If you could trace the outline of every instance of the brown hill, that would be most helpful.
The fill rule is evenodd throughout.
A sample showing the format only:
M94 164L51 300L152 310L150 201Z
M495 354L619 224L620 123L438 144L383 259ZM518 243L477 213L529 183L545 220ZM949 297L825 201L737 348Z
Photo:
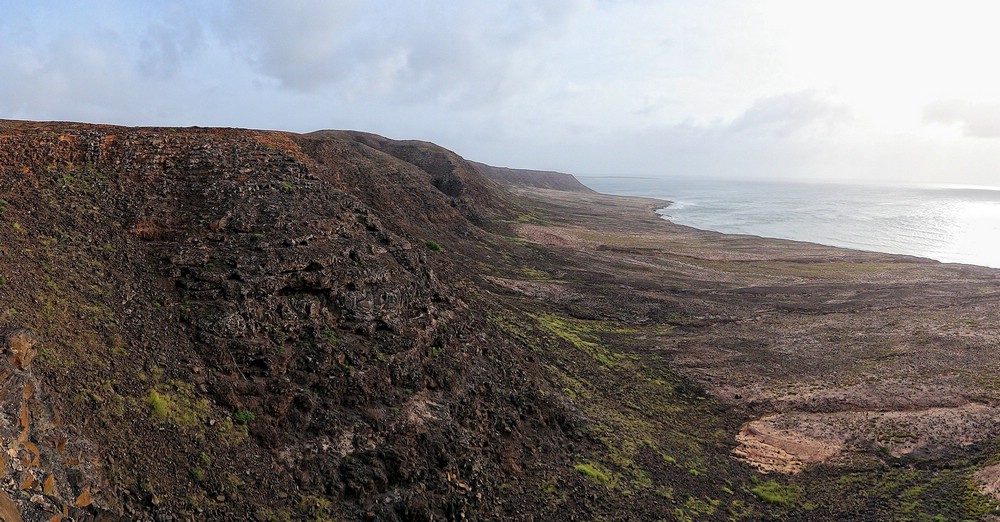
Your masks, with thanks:
M393 519L520 518L558 508L545 484L558 480L561 499L578 499L586 512L593 492L607 489L575 470L601 442L587 436L586 420L543 367L548 358L536 343L572 346L574 339L544 328L545 301L504 303L486 277L519 272L540 253L526 243L509 239L511 216L526 220L513 197L455 154L425 142L395 142L369 134L326 131L306 135L231 129L129 128L81 124L0 122L0 268L0 319L11 353L26 346L38 351L33 365L10 360L4 403L14 428L0 434L14 456L0 505L19 510L25 519L48 519L59 514L137 518L266 519L335 517ZM600 503L605 513L624 508L623 498Z
M475 168L486 177L499 183L514 186L532 187L574 192L595 193L592 189L582 184L577 178L570 174L551 171L544 171L498 167L469 161Z
M391 186L373 186L371 172L365 172L363 168L350 168L341 173L341 179L351 184L352 189L361 192L368 191L366 201L382 212L391 211L406 212L412 203L423 204L412 200L428 188L428 184L445 196L448 203L470 222L481 227L509 218L516 211L516 205L504 191L498 190L496 184L480 175L472 162L468 162L453 152L430 143L418 141L396 141L373 134L354 131L333 131L327 130L306 134L299 142L304 142L309 153L323 162L324 149L329 149L331 141L352 142L363 145L362 149L372 149L396 159L409 174L390 179ZM443 214L429 221L439 222L447 218ZM388 173L379 173L382 177ZM447 220L454 224L456 220Z

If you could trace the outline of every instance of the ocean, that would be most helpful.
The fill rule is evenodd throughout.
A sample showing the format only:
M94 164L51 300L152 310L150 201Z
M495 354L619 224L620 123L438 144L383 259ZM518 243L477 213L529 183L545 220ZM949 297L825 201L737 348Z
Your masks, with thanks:
M862 250L912 255L938 260L1000 268L1000 188L951 185L905 186L675 178L601 177L577 176L584 184L601 193L655 197L673 202L659 212L664 218L676 223L719 232L789 239Z

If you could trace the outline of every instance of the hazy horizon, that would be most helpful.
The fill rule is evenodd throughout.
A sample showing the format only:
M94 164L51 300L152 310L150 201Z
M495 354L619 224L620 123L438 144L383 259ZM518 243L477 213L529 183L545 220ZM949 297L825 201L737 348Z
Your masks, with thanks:
M743 181L765 183L839 184L854 186L881 186L903 188L952 189L961 189L991 191L1000 191L1000 178L994 185L927 181L923 181L835 178L797 178L765 177L743 178L732 176L718 176L708 177L693 175L638 175L623 173L611 173L609 174L572 174L580 181L585 184L587 179L635 179L658 180L668 182L674 180L692 180L705 179L719 182L734 181Z
M996 186L1000 141L1000 75L991 64L1000 36L993 28L1000 6L990 2L919 3L758 1L660 2L645 0L523 0L503 2L293 1L153 2L140 4L116 0L71 3L15 0L7 3L0 24L0 118L165 126L231 126L307 132L324 128L357 129L396 138L430 140L471 159L501 166L568 172L585 176L627 172L635 175L941 183Z
M846 183L824 184L805 182L684 178L647 178L594 177L581 179L588 187L604 193L658 198L665 203L658 213L673 223L730 234L742 234L794 240L860 250L917 256L936 260L1000 268L1000 248L994 240L1000 230L1000 188L937 184L880 184L876 186Z

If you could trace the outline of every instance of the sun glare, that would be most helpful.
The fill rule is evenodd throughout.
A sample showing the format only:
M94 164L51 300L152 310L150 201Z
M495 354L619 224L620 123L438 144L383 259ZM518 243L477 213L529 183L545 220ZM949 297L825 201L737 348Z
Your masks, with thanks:
M996 101L1000 92L1000 68L995 68L995 50L1000 48L1000 31L996 31L996 20L1000 19L1000 3L990 2L782 2L767 13L773 25L767 30L780 32L780 50L784 55L786 80L808 86L823 85L846 99L857 112L856 116L874 126L889 131L907 131L920 124L923 106L935 100L950 99Z

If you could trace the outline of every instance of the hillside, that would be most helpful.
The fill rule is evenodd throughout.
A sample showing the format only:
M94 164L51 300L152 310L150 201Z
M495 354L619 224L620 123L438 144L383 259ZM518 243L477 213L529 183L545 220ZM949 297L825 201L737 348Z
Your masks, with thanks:
M0 519L267 520L762 520L868 520L903 513L902 519L983 517L995 508L977 489L973 474L992 462L997 394L987 351L998 330L996 271L756 238L725 236L670 225L651 212L663 202L494 182L476 165L436 145L343 130L303 134L233 129L132 128L68 123L0 122L0 335L7 353L0 378L0 439L9 451L0 492Z
M584 185L576 178L569 174L551 171L544 171L498 167L488 165L476 162L468 162L473 166L484 176L498 183L515 186L524 186L573 192L594 193L594 191Z
M211 518L333 516L415 519L542 512L538 487L514 495L509 489L564 476L579 487L587 482L573 469L574 453L588 454L584 418L536 362L518 321L532 320L498 303L478 274L488 269L494 275L537 253L529 246L476 225L503 231L509 196L452 153L429 144L392 142L354 133L293 134L222 129L142 129L55 123L4 122L0 127L4 228L0 325L9 332L23 332L39 355L26 372L10 371L26 381L24 399L8 398L12 412L22 404L30 413L4 442L29 450L13 478L23 488L7 490L26 518L46 518L63 510L143 517L169 513Z

